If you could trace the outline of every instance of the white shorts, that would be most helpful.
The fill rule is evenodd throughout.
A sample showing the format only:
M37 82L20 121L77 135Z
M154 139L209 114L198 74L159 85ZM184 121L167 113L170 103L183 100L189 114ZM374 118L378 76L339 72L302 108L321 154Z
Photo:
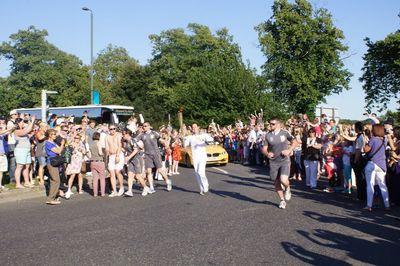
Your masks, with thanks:
M120 162L116 163L116 156L115 154L111 155L109 155L108 162L108 170L112 171L115 170L119 171L123 169L125 163L124 160L124 155L125 154L121 153L119 155L119 161Z
M0 155L0 172L7 172L8 168L8 160L6 155Z

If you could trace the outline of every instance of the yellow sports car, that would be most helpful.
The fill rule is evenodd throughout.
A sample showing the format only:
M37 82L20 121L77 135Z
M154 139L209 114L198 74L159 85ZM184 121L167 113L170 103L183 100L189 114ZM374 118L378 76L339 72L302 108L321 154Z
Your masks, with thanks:
M207 151L207 165L225 165L228 163L228 159L229 157L227 152L223 147L219 145L214 142L207 142L206 153ZM180 163L187 166L188 167L193 167L192 152L190 147L186 147L181 149L181 158Z

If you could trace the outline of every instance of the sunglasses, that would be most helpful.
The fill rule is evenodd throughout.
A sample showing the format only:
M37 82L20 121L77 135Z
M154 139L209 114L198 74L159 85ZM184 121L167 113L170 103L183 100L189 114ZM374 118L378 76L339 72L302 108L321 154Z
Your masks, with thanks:
M108 130L116 130L116 128L111 128Z
M277 124L275 123L269 123L269 125L274 126Z
M77 131L81 131L83 129L79 128L77 129L75 130Z

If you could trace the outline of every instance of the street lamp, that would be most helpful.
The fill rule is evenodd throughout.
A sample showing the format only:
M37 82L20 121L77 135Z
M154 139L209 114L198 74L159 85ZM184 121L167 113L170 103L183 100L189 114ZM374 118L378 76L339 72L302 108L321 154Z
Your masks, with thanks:
M91 88L91 104L93 104L93 93L94 95L93 86L93 78L94 74L93 61L93 14L92 10L86 7L83 7L82 10L91 12L90 13L91 31L91 43L90 41L91 47L91 80L90 84Z

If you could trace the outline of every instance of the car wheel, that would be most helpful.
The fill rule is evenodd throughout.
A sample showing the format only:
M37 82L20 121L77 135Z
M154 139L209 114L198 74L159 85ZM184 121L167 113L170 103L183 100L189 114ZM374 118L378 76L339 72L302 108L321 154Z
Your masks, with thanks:
M228 163L224 163L220 164L220 166L226 166L227 164Z

